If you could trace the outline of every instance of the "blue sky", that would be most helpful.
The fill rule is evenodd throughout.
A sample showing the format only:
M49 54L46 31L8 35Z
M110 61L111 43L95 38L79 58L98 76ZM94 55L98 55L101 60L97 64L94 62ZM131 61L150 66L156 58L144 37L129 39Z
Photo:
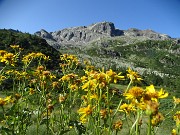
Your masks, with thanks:
M78 26L84 26L89 25L93 23L105 21L112 22L114 23L116 27L122 30L126 30L130 28L137 28L142 30L147 29L151 29L157 32L167 34L173 37L180 37L180 0L0 0L0 29L6 28L7 29L11 28L17 30L17 29L23 32L33 33L41 29L45 29L50 32L66 28Z

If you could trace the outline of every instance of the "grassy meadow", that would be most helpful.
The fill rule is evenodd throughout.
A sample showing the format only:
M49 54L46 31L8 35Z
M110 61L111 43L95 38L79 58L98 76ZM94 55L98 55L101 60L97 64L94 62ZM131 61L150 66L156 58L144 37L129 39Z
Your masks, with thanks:
M74 135L122 135L171 135L169 134L176 135L180 134L180 110L179 106L180 102L180 98L176 97L172 90L154 86L153 84L146 86L142 84L143 78L135 71L133 71L130 67L124 72L117 73L111 69L105 70L104 68L98 69L91 65L91 62L87 60L82 63L81 64L75 55L66 54L60 55L59 59L61 62L57 71L47 69L46 64L50 59L49 57L42 53L38 52L37 53L33 52L22 56L20 54L24 50L17 45L10 45L14 52L9 52L4 50L0 50L0 83L1 87L0 98L0 134L5 135Z

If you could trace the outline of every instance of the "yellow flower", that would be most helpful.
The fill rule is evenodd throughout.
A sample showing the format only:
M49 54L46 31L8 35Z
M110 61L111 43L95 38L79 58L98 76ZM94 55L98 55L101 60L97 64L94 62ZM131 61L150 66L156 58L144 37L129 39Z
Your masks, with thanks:
M95 90L97 86L97 82L96 79L92 79L94 80L90 80L84 84L83 83L82 89L86 91L88 91L88 89L92 90L93 92Z
M6 101L2 98L0 98L0 106L4 106L6 103Z
M177 97L173 96L174 102L174 104L178 105L179 103L180 105L180 98L175 98Z
M6 96L8 97L4 98L4 102L5 100L8 104L11 100L11 96Z
M146 114L148 115L152 115L153 113L153 115L158 113L158 111L159 103L155 101L147 101L146 104Z
M94 95L90 95L90 99L94 99L98 100L98 98L97 94L92 94Z
M152 125L152 126L156 126L164 120L164 118L162 114L158 112L157 114L153 116L151 121Z
M168 95L168 93L165 93L162 88L161 88L159 92L158 93L158 98L166 98Z
M134 81L135 80L139 81L143 80L138 74L137 72L133 71L129 68L128 68L127 72L128 72L127 76L130 80Z
M118 121L114 123L113 124L113 129L118 130L120 130L122 128L123 124L121 120Z
M78 110L78 112L81 116L80 119L82 123L85 123L87 120L87 116L91 115L92 113L92 108L89 104L87 107L81 108Z
M34 53L30 53L26 55L25 55L22 60L22 62L26 65L27 65L34 59L36 54Z
M65 75L60 79L58 80L64 82L70 82L68 81L73 80L77 77L79 76L73 73Z
M88 79L88 77L84 76L82 76L81 79L82 83L86 82Z
M108 113L112 114L113 111L110 109L108 112L108 109L101 109L100 112L101 119L106 119L108 115Z
M69 84L69 88L73 91L76 91L80 88L75 84Z
M55 88L59 88L59 83L57 81L55 81L53 82L52 83L53 90Z
M117 83L117 80L124 80L124 76L120 76L121 73L117 74L115 71L114 73L112 69L108 70L110 71L106 71L106 73L110 78L110 82L111 82Z
M32 60L36 58L37 60L37 58L46 60L50 60L48 59L50 58L41 53L37 53L31 52L33 53L30 53L26 55L23 57L22 61L25 65L29 65L30 64Z
M19 45L10 45L10 47L14 49L18 49L19 47Z
M106 109L101 109L100 111L100 115L102 119L106 119L108 115L108 110Z
M101 89L106 88L107 84L106 82L100 82L99 85L100 90Z
M4 57L0 57L0 62L5 63L5 64L14 66L14 65L16 61L15 58L17 57L12 53L6 53L2 56Z
M139 99L143 96L144 92L144 90L140 87L132 87L128 92L123 95L126 96L126 99Z
M128 114L131 112L137 110L135 109L133 104L127 104L125 103L121 105L119 109L119 111L124 112Z
M177 111L173 117L175 122L176 122L176 123L177 128L180 124L180 111Z
M9 53L8 52L4 50L0 50L0 55L2 58L5 54Z
M31 95L33 95L35 92L36 91L32 88L30 88L29 93Z
M143 100L142 98L140 101L140 102L134 104L138 107L138 108L142 110L146 110L147 109L147 105Z
M6 76L0 75L0 85L1 83L1 82L5 80L6 78Z
M60 56L60 60L64 62L64 64L66 64L70 67L72 68L73 65L76 65L76 67L79 63L78 58L74 55L72 55L64 54Z
M44 71L45 67L41 65L37 67L36 71L40 72Z
M149 85L151 86L146 87L146 91L145 95L144 100L153 100L157 102L158 98L164 98L168 96L168 93L165 93L162 88L159 92L155 90L154 86L153 85Z
M46 70L47 71L43 71L42 74L44 77L44 78L50 76L51 74L51 72Z
M51 113L54 108L54 105L53 104L49 104L47 107L48 111Z
M59 102L62 103L66 100L67 96L67 94L59 94Z
M177 135L177 133L175 129L174 128L171 132L171 135Z
M9 96L5 97L4 99L2 98L0 98L0 106L3 106L11 101L11 96Z

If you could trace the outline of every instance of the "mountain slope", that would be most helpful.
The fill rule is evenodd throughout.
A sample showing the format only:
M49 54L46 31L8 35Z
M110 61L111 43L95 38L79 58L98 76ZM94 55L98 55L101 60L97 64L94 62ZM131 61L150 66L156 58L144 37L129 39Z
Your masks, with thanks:
M165 34L161 34L150 30L140 30L133 28L126 30L122 30L116 29L113 23L109 22L103 22L85 26L69 28L53 32L48 32L44 30L39 31L34 34L43 38L52 46L58 50L63 53L67 53L76 54L81 60L88 59L97 67L111 68L115 70L124 70L130 67L137 71L144 76L149 77L149 83L153 83L158 85L163 84L161 85L171 86L180 88L180 83L178 83L180 72L180 56L179 58L180 50L180 39L175 39Z
M0 50L2 50L13 51L10 46L11 45L13 44L20 45L20 47L24 49L22 52L22 56L23 55L33 52L41 52L45 54L46 56L50 56L50 60L51 59L47 64L47 67L50 69L58 68L59 64L59 51L58 51L52 47L47 44L46 40L43 39L37 36L26 33L23 33L18 31L12 30L0 29Z

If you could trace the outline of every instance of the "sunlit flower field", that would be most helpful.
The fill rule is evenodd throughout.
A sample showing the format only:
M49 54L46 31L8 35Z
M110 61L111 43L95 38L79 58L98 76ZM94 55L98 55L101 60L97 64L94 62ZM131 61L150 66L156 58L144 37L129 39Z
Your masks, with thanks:
M62 61L59 65L60 74L47 69L45 64L50 58L41 53L30 53L22 57L20 55L23 49L16 45L11 45L14 51L13 53L4 50L0 50L0 85L5 81L12 80L12 86L10 90L5 89L1 92L0 99L0 134L5 135L9 135L42 134L42 126L43 128L43 134L52 135L75 134L80 135L116 135L120 134L127 135L156 135L160 129L163 122L170 118L173 120L172 127L169 133L176 135L180 134L180 110L177 109L180 103L180 98L174 97L172 99L174 105L172 107L168 112L160 112L161 100L168 97L168 92L162 88L157 88L152 84L148 86L141 86L142 77L136 72L129 67L125 73L117 73L111 69L105 70L102 66L102 69L96 69L88 60L81 64L76 56L67 54L60 55L59 59ZM125 81L129 83L122 90L113 88L113 84L118 84ZM83 65L82 72L79 72L79 65ZM37 64L35 66L31 66L33 62Z

